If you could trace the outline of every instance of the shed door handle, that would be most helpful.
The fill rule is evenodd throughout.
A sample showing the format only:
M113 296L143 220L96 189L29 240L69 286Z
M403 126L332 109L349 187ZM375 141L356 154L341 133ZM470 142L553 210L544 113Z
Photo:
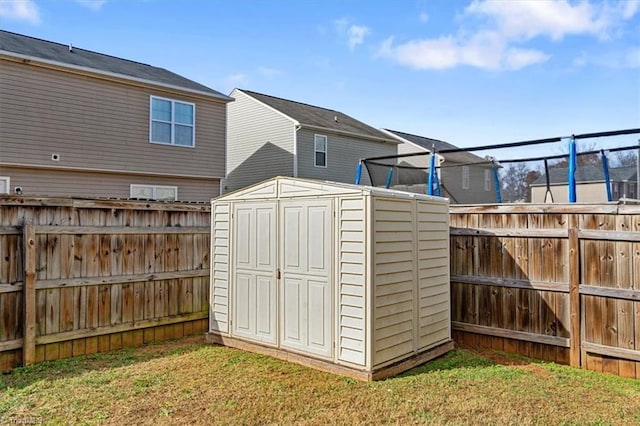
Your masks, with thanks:
M278 268L276 272L276 279L279 279L277 280L281 279L281 272L279 268Z

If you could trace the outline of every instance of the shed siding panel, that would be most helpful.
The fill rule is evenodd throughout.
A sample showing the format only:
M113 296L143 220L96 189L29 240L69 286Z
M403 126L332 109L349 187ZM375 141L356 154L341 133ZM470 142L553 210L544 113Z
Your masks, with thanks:
M297 139L298 143L298 176L300 177L348 183L354 183L357 164L361 158L397 154L397 145L393 143L378 142L319 131L304 129L299 130ZM319 134L327 136L327 167L316 167L314 160L314 134ZM366 169L363 172L361 183L365 185L371 185Z
M361 366L365 365L365 313L366 255L365 200L362 196L358 198L342 198L338 200L338 260L339 287L338 301L338 325L337 336L339 360L356 364Z
M375 245L374 264L374 321L373 364L376 366L403 356L413 352L414 309L415 243L414 239L413 204L412 200L406 200L376 197L373 202L373 228Z
M245 187L275 176L293 176L293 156L294 122L252 98L236 90L230 95L236 99L228 107L227 175L223 189L224 193Z
M450 339L450 307L449 260L449 219L447 206L441 203L437 204L427 201L417 201L417 236L419 245L418 256L419 329L418 345L420 351L429 348Z
M77 167L88 169L148 172L168 175L177 174L222 178L224 174L226 103L162 89L147 88L8 61L0 60L0 122L2 163L65 167ZM195 148L149 143L149 115L151 95L196 103L195 132ZM55 162L51 160L52 153L59 154L60 160Z
M210 330L225 333L229 333L229 301L228 297L229 291L229 253L230 205L225 203L214 203L212 211L211 259L211 289Z
M10 176L11 190L17 187L22 187L24 195L35 196L43 195L52 196L102 197L130 198L130 184L159 185L174 186L178 188L178 201L207 202L219 195L220 187L220 180L215 178L209 179L182 178L167 176L153 176L131 175L116 173L104 173L80 171L54 170L13 167L0 166L0 176Z

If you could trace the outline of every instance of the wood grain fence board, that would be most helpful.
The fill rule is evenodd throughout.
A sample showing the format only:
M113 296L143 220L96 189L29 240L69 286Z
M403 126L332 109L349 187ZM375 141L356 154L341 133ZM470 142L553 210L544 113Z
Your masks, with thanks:
M518 267L517 260L517 239L511 237L507 238L503 238L502 253L502 277L504 281L516 279L518 275L516 271ZM502 288L502 296L503 328L512 330L516 328L516 311L517 301L515 288L507 287ZM514 219L511 215L499 214L501 227L505 229L510 229L514 228ZM517 342L513 339L502 339L502 349L507 352L514 353L517 349Z
M113 215L108 215L108 224L104 226L57 226L46 225L39 227L37 232L40 234L54 235L71 235L81 233L88 235L145 235L147 234L156 235L204 234L207 235L210 233L210 227L198 226L192 228L180 226L136 227L130 226L122 226L119 222L119 216ZM10 235L15 232L6 233Z
M615 257L615 242L609 241L601 240L599 249L600 253L600 285L604 287L616 287L617 275ZM606 346L616 346L618 339L618 330L616 300L609 298L601 298L600 303L604 321L601 331L602 335L602 343ZM609 373L618 374L619 370L619 360L608 357L603 357L603 371ZM600 229L606 231L616 231L615 215L606 215L601 218Z
M483 240L477 237L472 237L470 241L472 249L471 254L470 264L474 275L481 275L481 255ZM480 294L475 286L468 286L467 291L469 294L468 300L470 304L470 308L469 312L472 324L478 324L480 318L479 305L480 301L479 300ZM479 227L481 222L481 215L477 214L472 214L467 216L467 222L469 227ZM479 346L482 342L479 335L473 335L469 341L469 343L475 346Z
M583 311L585 327L583 328L585 333L583 341L587 341L602 345L601 325L604 321L601 310L600 299L592 296L584 296ZM582 278L581 283L593 285L598 285L600 280L599 265L599 251L600 247L598 241L586 240L581 240L581 252L584 259L589 259L589 262L581 262L582 271L581 276ZM584 352L584 357L583 361L588 369L596 371L602 372L602 357ZM580 228L594 230L599 229L600 219L599 215L591 214L582 215L582 222Z

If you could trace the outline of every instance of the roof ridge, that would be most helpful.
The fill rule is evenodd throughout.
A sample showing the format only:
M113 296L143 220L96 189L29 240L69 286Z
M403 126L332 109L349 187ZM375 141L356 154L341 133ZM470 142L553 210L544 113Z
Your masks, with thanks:
M152 65L129 59L94 51L74 46L73 44L65 45L65 44L49 40L42 39L37 37L26 35L0 29L0 32L5 33L38 41L55 45L67 48L70 47L75 50L75 49L97 55L112 58L150 67L160 69L160 68Z
M333 112L343 114L348 115L340 111L328 108L323 107L302 102L284 98L266 94L258 92L245 89L238 88L240 91L251 94L255 94L271 98L276 99L307 106Z
M453 146L458 149L464 149L457 146L449 142L434 138L419 135L406 132L399 131L386 128L382 128L385 130L394 133L398 133L402 134L416 137L429 140L444 143Z

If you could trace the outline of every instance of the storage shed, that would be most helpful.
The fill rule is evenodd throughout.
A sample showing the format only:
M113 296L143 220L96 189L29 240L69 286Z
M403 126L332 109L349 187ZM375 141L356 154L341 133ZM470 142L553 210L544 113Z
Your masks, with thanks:
M210 326L207 341L262 353L361 379L373 380L393 375L445 353L452 348L450 310L448 199L371 187L284 177L277 177L212 200Z

